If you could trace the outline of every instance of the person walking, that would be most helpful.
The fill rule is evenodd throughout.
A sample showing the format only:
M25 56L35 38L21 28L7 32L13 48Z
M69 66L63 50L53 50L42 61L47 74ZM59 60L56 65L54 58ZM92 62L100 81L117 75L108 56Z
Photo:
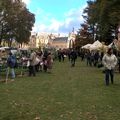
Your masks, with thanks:
M62 56L62 52L60 48L58 51L58 58L59 62L61 62Z
M43 55L42 62L43 60L43 68L44 72L47 72L47 63L48 51L45 51Z
M89 50L86 52L86 58L87 66L89 66L91 64L90 61L91 54Z
M38 54L39 53L36 53L36 57L35 64L35 71L38 72L39 72L40 64L40 58Z
M36 75L35 68L36 56L36 52L32 51L31 55L30 56L30 60L29 58L30 62L29 71L29 76L33 75L34 77Z
M95 67L98 66L98 62L100 57L99 54L99 52L97 50L94 55L94 65Z
M61 53L61 57L63 62L64 62L65 56L64 50L62 50Z
M70 56L71 50L69 48L67 52L68 59L70 62Z
M102 62L105 68L105 79L106 85L109 85L109 76L111 78L111 82L113 85L114 81L114 69L117 63L117 58L113 53L113 51L110 47L107 52L103 57Z
M8 57L7 60L7 69L6 78L6 82L7 82L10 71L11 71L11 78L13 82L15 78L15 70L14 70L16 62L16 58L15 55L14 55L10 52Z
M71 67L74 67L75 65L76 60L77 58L77 54L75 50L72 50L70 54L71 62Z
M49 52L47 58L47 67L49 71L47 72L51 73L53 63L53 59L51 53L52 52Z

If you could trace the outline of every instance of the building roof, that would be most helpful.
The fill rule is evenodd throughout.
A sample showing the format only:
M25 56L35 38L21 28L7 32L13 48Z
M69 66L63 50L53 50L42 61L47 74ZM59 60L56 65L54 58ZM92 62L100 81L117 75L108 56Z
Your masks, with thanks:
M53 38L53 42L67 42L68 41L68 37L58 37L54 39Z

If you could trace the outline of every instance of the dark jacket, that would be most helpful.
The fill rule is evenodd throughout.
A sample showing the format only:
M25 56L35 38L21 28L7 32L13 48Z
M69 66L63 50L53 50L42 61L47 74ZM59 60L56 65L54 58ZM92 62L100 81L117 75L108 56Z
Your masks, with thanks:
M70 54L70 58L73 59L77 59L77 53L74 51L73 50Z
M16 63L16 57L14 55L10 55L7 60L7 66L11 68L14 68Z

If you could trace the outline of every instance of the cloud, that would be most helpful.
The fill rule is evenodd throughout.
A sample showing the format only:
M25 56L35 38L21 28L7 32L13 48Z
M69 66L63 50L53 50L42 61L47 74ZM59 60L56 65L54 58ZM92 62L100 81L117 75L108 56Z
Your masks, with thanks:
M39 21L41 22L37 22L34 27L33 30L35 32L49 32L54 33L52 32L59 33L68 33L72 31L73 28L73 26L76 32L80 27L80 24L83 23L84 20L82 16L83 10L86 6L81 7L83 8L74 8L64 13L64 20L59 20L54 17L49 13L47 13L41 9L38 9L36 13L40 15L38 16L42 16L41 18L43 19ZM37 18L37 15L36 16Z
M51 18L51 23L49 27L49 30L51 31L54 30L52 31L57 32L62 24L63 23L59 21L53 18L52 20Z
M60 26L59 31L66 32L68 31L69 32L74 28L76 32L80 27L80 24L84 22L84 20L82 16L83 12L83 10L85 7L82 8L76 9L72 9L66 13L65 14L66 18L65 21L64 21L62 26Z
M21 1L28 5L30 2L30 0L23 0Z

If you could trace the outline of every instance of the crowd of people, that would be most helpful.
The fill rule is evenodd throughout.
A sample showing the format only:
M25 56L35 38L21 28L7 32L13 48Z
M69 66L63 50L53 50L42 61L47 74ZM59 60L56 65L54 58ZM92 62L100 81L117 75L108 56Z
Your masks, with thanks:
M31 51L28 55L27 53L21 54L20 58L19 59L22 67L24 67L26 66L28 72L28 76L36 76L36 73L40 71L42 71L46 72L51 73L52 68L53 64L53 62L56 58L59 62L64 62L64 61L66 58L67 57L71 67L75 67L76 61L78 56L81 57L81 61L86 61L86 65L88 66L100 67L105 67L105 77L106 85L109 85L109 78L111 78L111 82L113 85L114 75L114 70L116 65L118 64L118 70L120 73L120 55L119 53L114 51L113 49L109 48L107 53L101 52L97 50L95 51L86 50L82 49L79 51L74 50L76 49L69 49L65 50L60 49L56 51L56 56L53 57L53 53L51 51L47 50L43 51L39 51L31 50ZM15 70L13 70L17 67L19 67L18 61L15 55L10 52L9 53L9 54L6 61L7 61L7 67L6 80L8 79L10 72L12 80L16 79L15 78Z
M35 51L31 50L31 52L29 56L30 57L23 56L22 59L22 63L25 64L27 63L27 65L29 72L29 76L36 76L36 72L42 71L47 72L51 72L52 67L53 63L53 60L52 55L50 51L43 51L45 52L39 51Z
M63 61L64 62L65 57L68 57L68 59L71 63L71 67L74 67L75 65L76 60L78 55L76 50L74 49L63 50L59 49L57 52L59 62Z
M21 54L18 59L17 56L11 52L9 50L8 55L4 63L6 67L6 82L8 79L10 75L12 81L14 81L14 80L16 76L15 72L15 68L22 68L20 67L24 68L23 67L27 69L28 73L28 76L36 76L36 73L40 71L42 71L50 73L52 68L53 62L53 60L52 55L50 51L43 51L45 52L39 51L31 50L31 52L27 53L21 53ZM2 67L0 70L1 71L2 71Z
M60 49L58 51L58 58L59 62L64 61L64 56L67 56L69 61L70 61L71 65L71 67L74 67L75 65L75 61L76 63L77 56L81 57L81 61L85 61L87 66L94 67L92 66L100 68L102 67L104 68L103 72L105 73L105 84L108 86L111 80L112 85L114 82L114 71L118 71L120 74L120 53L116 50L112 48L108 48L107 52L100 51L96 50L93 51L82 49L79 51L73 50L75 49L70 49L66 51L66 52Z
M97 51L93 50L95 51L86 50L82 50L80 51L81 61L87 60L86 61L87 66L91 66L92 68L92 66L100 68L100 67L104 67L103 73L104 71L105 75L105 82L108 87L110 80L111 80L112 85L114 82L114 71L118 71L120 74L120 55L119 51L116 50L112 48L108 48L107 52L103 52L96 50Z

